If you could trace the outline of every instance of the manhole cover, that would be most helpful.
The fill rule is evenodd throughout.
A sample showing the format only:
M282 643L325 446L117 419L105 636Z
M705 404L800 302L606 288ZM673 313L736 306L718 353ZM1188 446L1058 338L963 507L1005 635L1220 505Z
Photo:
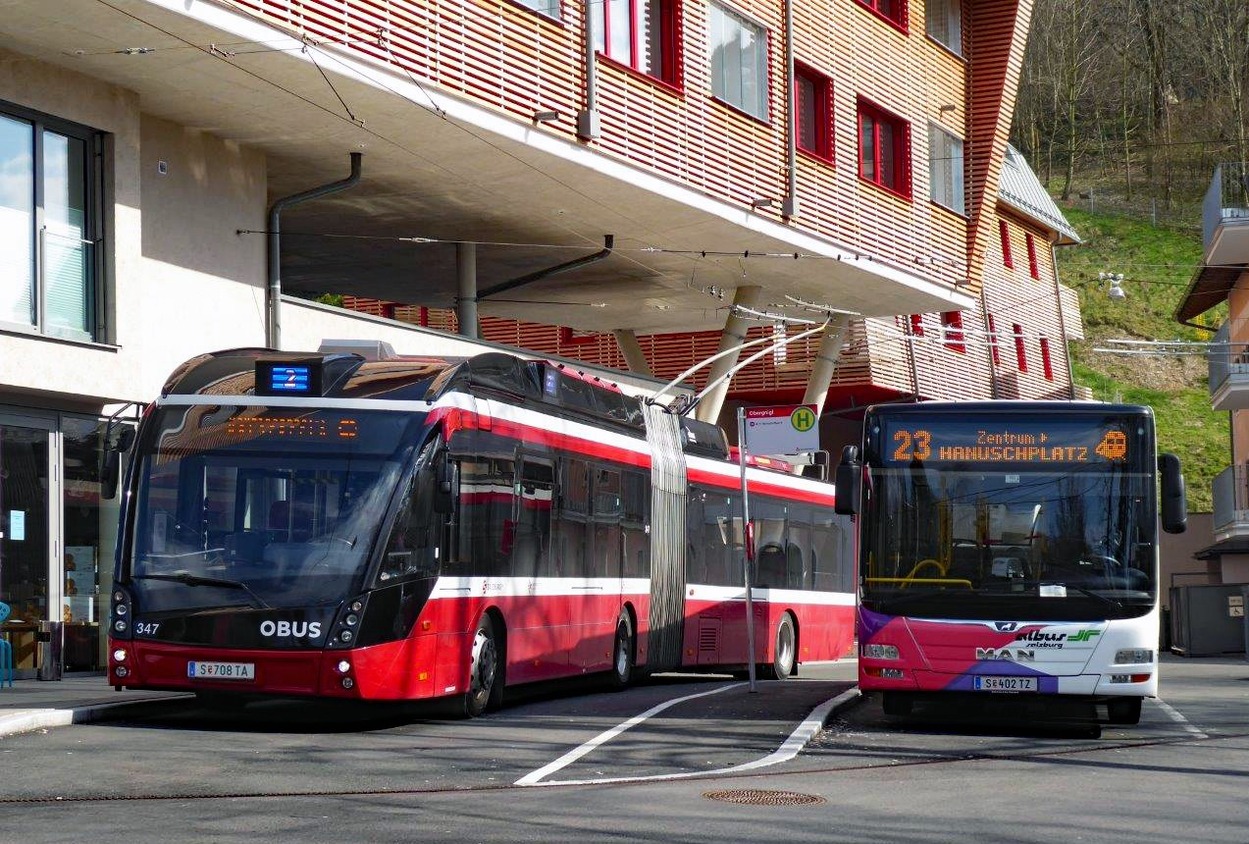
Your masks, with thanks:
M821 796L788 791L751 789L739 789L720 791L706 792L703 796L709 799L745 805L787 806L825 803L825 799Z

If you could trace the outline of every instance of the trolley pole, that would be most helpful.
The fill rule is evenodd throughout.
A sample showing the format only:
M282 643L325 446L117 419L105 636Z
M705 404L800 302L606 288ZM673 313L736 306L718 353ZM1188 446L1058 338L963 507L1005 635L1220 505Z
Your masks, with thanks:
M755 637L751 577L751 564L754 555L753 542L753 531L751 526L748 488L746 470L748 453L744 419L745 415L744 407L738 407L737 412L738 441L742 498L743 582L744 582L747 644L747 662L750 693L756 692Z

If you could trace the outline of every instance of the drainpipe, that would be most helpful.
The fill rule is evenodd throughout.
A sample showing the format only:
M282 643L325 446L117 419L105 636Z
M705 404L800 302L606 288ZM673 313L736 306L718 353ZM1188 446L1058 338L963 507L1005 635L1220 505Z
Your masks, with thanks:
M280 259L280 214L286 207L331 194L354 186L360 179L362 153L351 152L351 173L347 178L275 200L268 211L267 252L268 283L266 301L266 347L273 349L280 348L280 328L279 307L281 292Z
M585 35L586 91L585 108L578 113L577 118L576 132L579 138L587 141L597 139L600 135L600 123L597 108L597 75L596 68L595 33L593 24L592 5L593 0L583 0L583 28Z
M793 22L793 0L784 0L785 56L789 100L787 110L788 117L787 136L787 179L786 194L782 202L781 215L786 218L797 216L799 212L798 200L796 190L797 107Z
M604 236L605 247L593 254L578 258L503 282L478 293L477 297L478 301L546 278L556 274L565 272L604 260L613 253L614 245L614 235L609 234Z

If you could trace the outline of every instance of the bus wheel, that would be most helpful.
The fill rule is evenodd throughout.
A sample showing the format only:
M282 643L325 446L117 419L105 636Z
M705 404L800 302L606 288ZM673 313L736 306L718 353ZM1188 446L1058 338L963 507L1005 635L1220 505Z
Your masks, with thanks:
M763 666L762 675L764 679L777 680L783 680L792 674L796 658L796 637L792 619L789 614L785 613L778 624L774 644L774 654L772 662Z
M464 697L466 714L470 717L476 717L482 714L490 704L501 702L502 692L502 680L499 668L499 651L497 646L493 623L489 615L483 615L474 636L470 668L470 687Z
M614 689L622 689L628 686L632 678L635 660L634 636L631 627L630 617L626 611L622 611L617 624L613 649L613 662L611 682Z
M1107 705L1108 719L1111 724L1134 725L1139 723L1142 705L1142 699L1138 697L1125 697L1110 701Z

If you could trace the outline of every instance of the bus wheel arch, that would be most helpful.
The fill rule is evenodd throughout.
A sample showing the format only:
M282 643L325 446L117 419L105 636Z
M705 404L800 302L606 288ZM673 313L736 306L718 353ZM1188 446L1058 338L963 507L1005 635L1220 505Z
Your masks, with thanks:
M761 673L764 679L782 680L796 673L798 646L798 630L795 616L787 610L782 613L773 633L771 652L772 656L771 663L763 663Z

